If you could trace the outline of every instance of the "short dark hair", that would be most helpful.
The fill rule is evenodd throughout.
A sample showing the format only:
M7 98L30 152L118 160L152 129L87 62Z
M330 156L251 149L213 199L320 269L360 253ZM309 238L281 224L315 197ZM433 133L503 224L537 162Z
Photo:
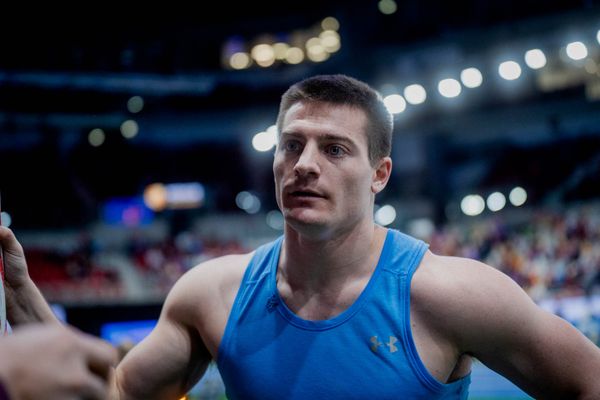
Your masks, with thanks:
M281 132L284 117L291 106L299 102L322 102L357 107L363 110L367 116L366 134L368 143L369 159L372 165L381 158L390 155L393 129L393 119L391 114L387 109L380 94L366 83L342 74L333 75L318 75L303 80L291 86L283 95L281 100L277 122L278 131Z

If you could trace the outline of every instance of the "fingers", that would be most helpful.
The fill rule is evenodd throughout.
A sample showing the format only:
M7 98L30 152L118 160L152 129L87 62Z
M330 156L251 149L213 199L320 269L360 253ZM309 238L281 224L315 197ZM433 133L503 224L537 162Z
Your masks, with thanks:
M23 255L23 250L21 244L17 240L13 232L8 228L0 225L0 244L4 252L13 255Z
M12 365L18 378L9 382L15 394L14 399L28 399L103 400L107 399L110 381L111 366L115 364L117 359L116 349L108 343L70 327L53 324L30 324L18 329L9 336L0 341L2 348L2 359Z
M81 387L77 390L78 394L77 398L80 398L88 400L103 400L107 399L108 395L108 389L106 381L93 374L88 374L80 381Z
M96 375L104 380L108 380L112 369L118 362L118 351L113 345L101 339L81 331L74 326L66 325L60 328L65 329L69 336L75 339L76 349L80 353L88 368Z
M112 367L116 366L118 359L117 350L110 344L101 340L91 337L83 336L81 340L85 358L89 367L92 372L104 380L108 380Z
M108 395L108 386L113 367L117 364L118 358L116 349L109 343L90 335L80 332L78 334L76 328L71 331L77 335L79 348L81 352L85 363L89 369L82 380L81 395L83 399L90 400L105 400Z

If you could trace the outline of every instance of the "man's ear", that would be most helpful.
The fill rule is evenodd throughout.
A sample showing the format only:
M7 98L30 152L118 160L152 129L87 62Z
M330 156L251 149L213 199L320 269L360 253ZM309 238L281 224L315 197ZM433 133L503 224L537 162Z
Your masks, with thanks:
M371 187L372 193L376 194L382 191L386 186L391 174L392 165L392 161L390 157L382 157L377 163L373 173L373 178Z

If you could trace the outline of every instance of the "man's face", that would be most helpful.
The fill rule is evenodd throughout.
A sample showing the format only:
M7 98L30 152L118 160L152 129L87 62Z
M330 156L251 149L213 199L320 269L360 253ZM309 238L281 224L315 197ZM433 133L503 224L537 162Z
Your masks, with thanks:
M363 218L372 216L372 203L374 194L372 188L375 172L369 161L367 137L365 133L366 115L363 110L353 107L319 102L315 103L300 102L293 105L285 114L273 165L277 202L288 224L295 230L301 232L334 232L345 227L351 227Z

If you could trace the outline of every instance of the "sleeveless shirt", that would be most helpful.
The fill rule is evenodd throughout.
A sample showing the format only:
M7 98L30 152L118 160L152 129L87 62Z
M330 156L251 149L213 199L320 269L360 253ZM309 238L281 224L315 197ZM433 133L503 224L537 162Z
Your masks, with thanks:
M420 359L413 340L410 325L410 281L428 246L423 242L395 230L389 229L376 267L366 287L350 307L332 319L313 321L300 318L289 309L279 295L276 285L276 274L283 237L262 246L257 249L246 270L232 308L218 352L217 364L225 385L228 399L284 399L289 400L324 399L333 400L370 399L467 399L470 375L448 384L441 383L429 373Z

